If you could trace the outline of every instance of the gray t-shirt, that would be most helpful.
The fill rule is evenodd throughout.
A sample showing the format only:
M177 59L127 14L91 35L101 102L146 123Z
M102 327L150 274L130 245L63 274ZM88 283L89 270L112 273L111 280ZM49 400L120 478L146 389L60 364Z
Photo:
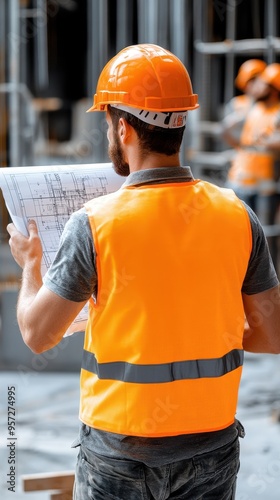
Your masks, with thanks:
M159 466L213 450L228 443L236 437L238 427L234 424L224 430L216 432L159 438L143 438L119 435L82 426L80 440L90 449L101 455L142 461L149 466ZM61 239L59 248L53 264L44 278L44 283L47 288L63 298L77 302L88 300L91 296L95 297L97 289L97 276L95 262L95 250L88 218L84 208L72 214L66 225ZM243 284L242 291L248 295L262 292L278 285L278 279L269 252L266 240L261 225L253 211L245 205L249 215L252 231L252 251L246 275ZM123 185L134 185L173 182L184 182L193 180L190 168L186 167L151 169L131 173Z

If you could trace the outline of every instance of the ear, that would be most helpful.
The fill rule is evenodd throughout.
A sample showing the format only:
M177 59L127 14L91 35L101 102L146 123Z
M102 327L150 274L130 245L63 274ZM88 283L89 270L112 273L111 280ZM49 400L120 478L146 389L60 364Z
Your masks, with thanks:
M129 123L123 118L120 118L119 121L118 132L120 140L122 144L126 144L131 137L132 135L133 129Z

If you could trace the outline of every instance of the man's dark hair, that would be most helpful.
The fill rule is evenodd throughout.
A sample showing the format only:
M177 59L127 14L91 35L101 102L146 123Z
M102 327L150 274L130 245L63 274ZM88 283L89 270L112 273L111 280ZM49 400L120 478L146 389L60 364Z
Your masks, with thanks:
M163 154L170 156L179 152L185 128L185 126L177 129L166 129L149 124L139 119L130 113L108 105L108 111L112 120L113 128L116 129L120 118L124 118L135 130L138 136L143 156L145 156L152 152Z

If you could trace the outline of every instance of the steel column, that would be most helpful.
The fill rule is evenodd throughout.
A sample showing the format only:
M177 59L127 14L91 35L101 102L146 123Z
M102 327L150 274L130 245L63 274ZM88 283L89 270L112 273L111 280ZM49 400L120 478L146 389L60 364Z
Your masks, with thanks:
M49 84L48 61L48 47L47 24L47 0L36 0L36 14L33 21L34 22L35 44L35 75L36 83L39 90L47 88Z
M117 13L116 17L117 21L116 47L116 52L118 52L124 47L132 44L133 32L133 2L130 0L117 0Z
M197 94L199 94L201 107L200 110L200 115L201 119L210 120L210 101L209 97L211 78L210 79L211 57L208 53L202 54L197 50L194 60L194 82ZM193 15L194 37L195 43L199 43L204 44L209 37L209 27L208 18L209 8L212 8L212 1L210 6L209 4L209 0L196 0L193 5Z
M158 27L157 37L157 41L156 43L165 48L168 48L170 44L169 45L170 24L171 26L170 14L173 5L176 5L177 1L167 0L161 0L158 4L158 9L157 13L158 19L157 23Z
M163 1L159 2L159 0L138 0L138 33L139 43L158 43L159 23L159 5L163 5Z
M276 13L277 11L277 7L276 0L267 0L266 5L265 14L266 12L265 23L265 32L268 45L267 54L267 60L268 64L275 62L275 46L274 41L276 36L277 28L277 17Z
M190 74L192 80L192 73L189 62L190 61L189 54L189 31L192 24L192 2L187 0L177 0L174 2L170 1L170 30L171 50L185 65ZM185 132L180 154L181 164L186 164L187 160L187 149L193 145L193 138L191 132L190 125L195 118L194 113L189 113L186 132Z
M112 54L109 55L109 34L108 11L108 0L88 0L88 41L87 78L88 96L92 97L95 92L97 83L101 70L110 58ZM107 143L105 121L105 117L104 113L88 113L88 128L84 132L87 138L91 142L93 151L92 160L95 162L107 160Z
M5 42L6 38L6 25L5 21L6 15L5 0L0 0L0 85L4 83L6 78L6 66L5 62L6 44ZM7 124L6 115L6 96L0 93L0 113L1 117L0 122L0 167L5 166L6 164L6 142L7 132L6 128Z
M8 37L8 75L9 81L13 88L13 89L8 98L9 106L9 166L20 166L19 153L20 148L19 139L20 124L19 121L20 112L19 101L18 87L19 81L19 59L20 47L19 24L19 0L10 0L8 3L8 24L9 28Z
M189 30L192 23L192 2L188 0L177 0L174 2L170 1L170 16L171 28L170 32L171 46L171 50L182 60L189 70Z
M226 54L225 75L224 102L228 102L233 97L235 70L234 64L235 60L234 52L229 52ZM236 0L227 0L226 30L226 39L229 40L234 41L236 37Z

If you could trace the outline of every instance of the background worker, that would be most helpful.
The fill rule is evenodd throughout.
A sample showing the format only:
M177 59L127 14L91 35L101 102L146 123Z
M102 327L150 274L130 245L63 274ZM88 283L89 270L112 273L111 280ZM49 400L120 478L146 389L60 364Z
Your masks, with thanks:
M42 249L35 222L30 222L28 239L18 232L12 223L8 227L12 254L23 270L17 313L19 326L24 340L33 351L39 353L57 344L81 308L89 301L89 316L86 330L81 374L80 435L74 446L80 446L76 471L75 500L100 500L106 498L129 500L182 498L192 500L231 500L235 498L236 478L239 467L239 436L245 435L242 425L235 419L238 391L243 361L243 351L280 353L280 303L279 284L260 223L255 215L233 192L193 178L190 168L180 166L179 152L188 110L196 109L198 105L186 68L171 52L152 44L141 44L125 48L107 63L100 76L91 111L105 111L108 125L109 154L116 172L128 178L117 192L89 201L84 208L73 214L65 228L57 255L43 283L40 271ZM262 304L272 303L271 314L262 316ZM244 314L249 324L244 335Z
M242 131L239 144L230 169L228 173L228 179L227 186L232 188L238 196L248 204L257 214L262 224L267 225L274 224L279 199L276 182L279 178L279 164L280 144L279 140L280 126L280 64L276 63L267 66L256 82L258 97L256 102L248 113ZM276 266L277 260L277 240L273 237L269 242L271 253Z
M259 87L257 81L257 77L264 71L266 64L263 60L257 59L249 59L240 66L235 82L236 86L243 94L233 97L225 107L225 116L221 123L222 136L225 141L233 148L239 145L241 131L248 113L258 96L259 92Z

